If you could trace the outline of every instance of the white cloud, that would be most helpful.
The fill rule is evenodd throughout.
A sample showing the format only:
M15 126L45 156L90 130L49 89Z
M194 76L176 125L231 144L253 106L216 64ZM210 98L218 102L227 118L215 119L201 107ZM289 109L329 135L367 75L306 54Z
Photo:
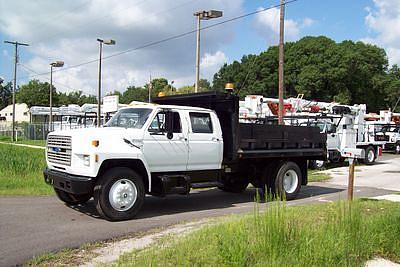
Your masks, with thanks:
M301 27L309 27L315 24L316 22L316 21L312 19L307 17L308 18L304 18L301 25L303 26Z
M396 0L374 0L374 7L366 7L367 14L365 18L365 23L372 35L362 39L363 41L381 46L385 48L388 55L390 64L400 64L400 1Z
M217 51L217 52L213 54L209 53L205 53L205 54L201 59L200 64L202 77L210 77L216 73L224 63L228 62L228 59L226 55L221 51Z
M194 11L205 9L219 9L224 11L224 17L228 18L243 13L243 0L178 0L174 1L160 0L111 0L47 1L41 0L35 1L21 0L19 1L0 1L0 33L12 39L16 39L31 44L23 50L31 54L29 62L21 62L38 73L49 72L49 62L56 60L65 60L65 68L98 58L98 37L116 39L116 46L104 46L104 56L116 53L195 29ZM193 84L195 71L195 35L191 34L185 37L128 53L103 61L103 87L105 91L123 90L130 85L140 86L148 81L150 71L153 77L164 77L175 81L176 86ZM201 76L210 80L220 61L226 58L221 48L233 40L234 28L229 24L202 32L202 57L208 61L215 57L214 62L205 63ZM96 93L98 62L90 64L54 73L55 84L60 91L69 91L73 88L80 89L87 93ZM204 26L222 20L202 21ZM68 86L57 86L57 82ZM47 77L40 76L43 81Z
M279 31L280 25L279 21L280 17L280 8L272 8L257 14L255 20L254 25L261 35L266 38L269 44L273 44L278 42L279 38ZM290 19L285 19L284 23L285 33L285 41L293 41L299 39L301 31L304 28L312 26L316 21L310 18L309 18L305 18L301 21L297 21ZM258 10L262 10L261 6Z

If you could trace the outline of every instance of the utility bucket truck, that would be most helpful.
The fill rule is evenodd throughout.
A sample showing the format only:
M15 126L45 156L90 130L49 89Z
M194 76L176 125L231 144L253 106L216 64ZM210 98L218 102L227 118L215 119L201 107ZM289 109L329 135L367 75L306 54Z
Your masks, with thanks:
M99 213L108 220L124 220L132 218L137 214L145 200L145 194L164 197L169 194L188 194L192 188L217 187L224 191L238 193L243 192L251 182L256 187L267 189L280 196L285 196L288 200L296 198L301 186L307 184L307 160L325 160L327 156L326 135L314 127L302 127L239 123L239 98L229 93L208 92L204 93L165 97L154 99L155 104L133 105L119 110L104 127L51 132L48 136L46 152L47 168L44 172L45 181L53 186L59 198L67 204L84 204L92 197Z

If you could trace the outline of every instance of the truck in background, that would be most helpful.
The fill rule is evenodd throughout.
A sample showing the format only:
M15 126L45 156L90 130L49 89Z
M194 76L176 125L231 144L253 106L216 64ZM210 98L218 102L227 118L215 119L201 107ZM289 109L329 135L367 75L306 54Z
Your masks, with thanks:
M373 164L382 152L382 148L386 142L386 138L378 134L373 122L366 121L366 111L367 109L365 104L349 106L333 102L321 102L303 99L303 94L293 98L285 99L285 107L284 105L285 116L284 120L286 124L291 125L314 126L319 128L323 133L327 133L328 160L332 162L337 162L344 161L347 156L349 156L344 153L350 150L361 152L355 156L360 160L366 164ZM244 122L259 121L266 120L272 123L277 121L277 111L274 105L279 100L252 95L247 97L242 102L241 114L247 114L239 119ZM310 168L323 168L325 161L314 160L310 162Z

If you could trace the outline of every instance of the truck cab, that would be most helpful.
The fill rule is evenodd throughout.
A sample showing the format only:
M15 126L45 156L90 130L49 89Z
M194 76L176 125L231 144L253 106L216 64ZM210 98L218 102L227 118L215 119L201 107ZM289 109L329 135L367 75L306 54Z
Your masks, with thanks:
M387 141L383 148L386 150L394 150L395 154L400 154L400 125L385 125L378 134L384 136Z

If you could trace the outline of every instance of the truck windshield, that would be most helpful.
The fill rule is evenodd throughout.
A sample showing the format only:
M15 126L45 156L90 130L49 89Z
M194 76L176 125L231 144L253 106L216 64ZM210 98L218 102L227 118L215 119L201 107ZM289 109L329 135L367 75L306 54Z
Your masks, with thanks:
M117 112L110 120L105 126L106 127L115 127L132 128L139 129L143 127L149 116L152 111L152 109L144 108L125 108L127 109L122 109Z
M397 132L397 131L399 128L395 126L385 126L382 128L382 132Z

